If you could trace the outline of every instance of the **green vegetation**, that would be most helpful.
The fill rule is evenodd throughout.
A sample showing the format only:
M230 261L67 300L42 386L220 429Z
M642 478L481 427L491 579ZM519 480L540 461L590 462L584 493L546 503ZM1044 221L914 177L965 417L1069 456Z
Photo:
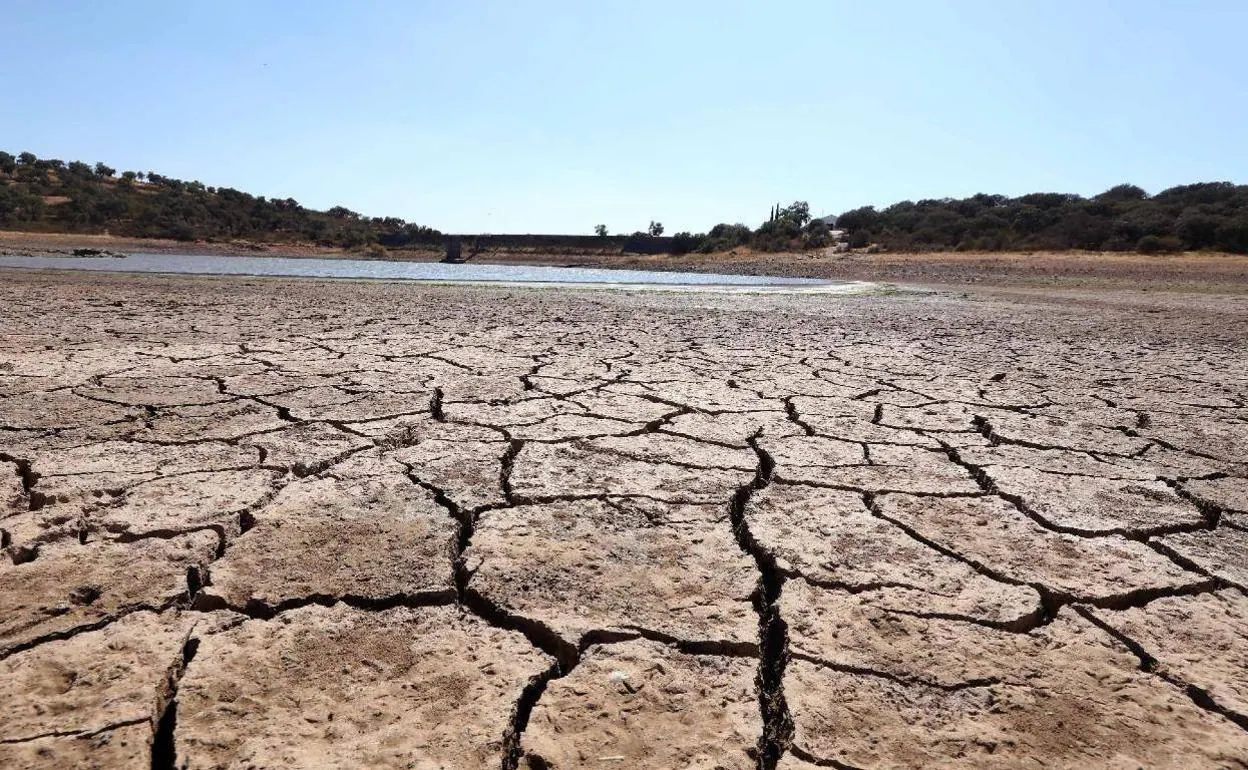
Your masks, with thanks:
M1176 186L1152 196L1138 186L1122 184L1090 199L1071 194L1035 193L1015 198L983 194L964 199L905 201L880 210L869 206L841 213L835 224L849 248L882 248L899 251L1018 251L1051 250L1136 251L1155 254L1204 249L1248 254L1248 186L1219 182ZM787 207L774 206L767 220L754 231L744 224L718 224L705 235L692 236L700 253L715 253L746 245L761 252L797 251L834 245L832 230L824 220L811 219L807 202L799 201Z
M1217 182L1177 186L1151 196L1138 186L1123 184L1091 198L1055 193L1035 193L1014 198L982 194L963 199L904 201L880 210L871 207L855 208L839 216L836 225L851 248L877 247L910 251L1011 251L1076 249L1167 253L1188 250L1215 250L1248 254L1248 186ZM441 244L439 231L395 218L365 217L340 205L323 212L306 209L293 199L267 199L229 188L215 188L150 172L118 171L104 164L37 158L33 153L0 153L0 229L78 233L109 233L120 236L219 241L242 240L276 243L304 242L333 247L358 248ZM674 253L727 251L742 246L772 252L825 248L835 243L827 222L811 218L809 204L798 200L787 207L774 205L766 221L754 230L744 224L718 224L706 234L678 233L661 247ZM646 232L634 232L632 239L661 238L664 225L652 220ZM593 229L599 237L607 238L607 227L600 224Z
M1000 250L1004 251L1077 249L1158 253L1205 249L1248 254L1248 186L1217 182L1177 186L1151 196L1138 186L1122 184L1088 200L1072 194L1036 193L1014 198L982 194L959 200L951 199L905 201L880 210L868 207L847 211L837 219L837 227L846 230L851 248L875 243L892 250Z
M132 237L170 238L180 240L247 240L263 242L308 242L326 246L353 248L375 245L392 248L421 243L441 243L440 232L396 218L369 218L339 206L323 212L306 209L293 199L267 199L229 188L207 187L199 182L174 179L155 173L125 171L117 178L115 169L105 165L37 158L33 153L0 153L0 228L43 232L102 233Z
M983 194L964 199L906 201L878 210L871 206L841 213L835 224L850 248L880 247L897 251L998 251L1067 250L1136 251L1153 254L1203 249L1248 254L1248 186L1219 182L1176 186L1152 196L1138 186L1122 184L1090 199L1071 194L1035 193L1015 198ZM770 252L821 248L834 244L828 223L810 217L808 205L800 200L787 207L775 206L766 221L754 231L742 224L719 224L704 235L695 236L698 251L709 254L743 246Z
M753 231L745 224L717 224L708 234L695 236L698 242L697 250L703 253L713 253L747 245L757 250L770 252L795 251L832 245L830 227L821 220L812 220L808 203L804 201L797 201L787 207L774 206L765 222Z

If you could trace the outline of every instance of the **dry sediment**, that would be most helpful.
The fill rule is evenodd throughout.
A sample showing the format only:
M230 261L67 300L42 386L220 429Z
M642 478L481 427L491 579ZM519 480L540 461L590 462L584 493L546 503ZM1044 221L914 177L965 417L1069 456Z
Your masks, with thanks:
M1108 294L1058 299L981 292L863 297L660 295L275 281L13 274L0 289L0 582L0 766L33 767L751 768L989 766L1248 767L1248 307L1235 298L1157 299Z

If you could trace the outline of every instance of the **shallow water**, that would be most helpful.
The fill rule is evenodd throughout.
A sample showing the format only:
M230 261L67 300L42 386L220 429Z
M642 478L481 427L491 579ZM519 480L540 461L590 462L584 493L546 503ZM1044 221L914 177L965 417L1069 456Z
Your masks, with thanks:
M112 272L391 280L502 285L563 286L684 290L715 290L844 292L862 289L861 283L802 278L562 267L432 263L367 260L136 253L123 258L89 258L46 256L0 256L0 267Z

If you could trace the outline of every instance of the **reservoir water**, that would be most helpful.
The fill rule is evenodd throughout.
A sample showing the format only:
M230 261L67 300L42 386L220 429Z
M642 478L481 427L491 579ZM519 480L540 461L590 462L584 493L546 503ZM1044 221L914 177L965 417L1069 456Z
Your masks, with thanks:
M748 291L814 293L856 293L871 285L857 282L802 278L564 267L434 263L369 260L136 253L124 257L0 256L0 268L14 268L133 273L417 281L421 282L545 287L569 287L701 291Z

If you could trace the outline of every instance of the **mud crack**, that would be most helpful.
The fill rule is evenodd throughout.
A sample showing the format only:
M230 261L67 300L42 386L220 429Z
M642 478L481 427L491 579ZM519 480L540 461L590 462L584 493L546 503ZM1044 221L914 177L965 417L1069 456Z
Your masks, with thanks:
M735 537L740 548L752 557L761 576L754 597L755 609L758 615L760 660L756 682L764 728L757 745L757 761L759 770L774 770L780 758L792 743L793 725L784 694L784 674L788 656L787 627L779 612L779 601L785 579L773 556L754 539L745 517L745 510L752 496L770 484L775 470L775 460L759 445L760 431L746 440L758 459L754 478L735 492L729 506L730 517Z

